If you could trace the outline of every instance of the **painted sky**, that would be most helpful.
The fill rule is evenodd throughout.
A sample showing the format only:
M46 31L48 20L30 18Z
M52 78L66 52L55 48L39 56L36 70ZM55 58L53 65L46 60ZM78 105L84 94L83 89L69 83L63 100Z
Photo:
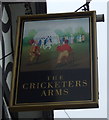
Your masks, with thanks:
M76 29L81 27L86 31L84 32L89 32L89 18L80 18L78 19L74 19L60 20L51 20L43 21L39 21L25 22L24 27L24 35L23 37L27 36L29 31L34 29L35 30L39 32L42 32L42 35L44 32L48 32L49 33L54 31L58 29L63 30L70 28L71 28L73 33L74 33Z

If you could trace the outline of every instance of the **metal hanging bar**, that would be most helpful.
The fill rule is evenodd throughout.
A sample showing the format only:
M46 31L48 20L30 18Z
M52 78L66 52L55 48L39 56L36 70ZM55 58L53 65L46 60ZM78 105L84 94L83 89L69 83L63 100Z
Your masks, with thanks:
M86 3L76 10L75 12L79 12L78 11L82 9L80 8L84 8L81 10L85 11L89 11L89 3L91 2L86 2Z
M96 22L104 22L105 21L104 16L104 14L99 14L97 15L96 16Z
M77 12L82 9L82 11L89 11L91 9L89 7L90 2L87 2L79 8L75 12ZM104 22L105 20L104 20L104 14L98 14L98 15L96 15L96 22ZM83 9L82 8L83 8Z

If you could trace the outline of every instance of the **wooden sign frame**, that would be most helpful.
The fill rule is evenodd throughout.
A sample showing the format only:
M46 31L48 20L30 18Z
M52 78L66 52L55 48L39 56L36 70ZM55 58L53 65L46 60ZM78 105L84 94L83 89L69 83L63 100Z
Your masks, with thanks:
M14 111L39 110L48 110L74 108L91 108L98 107L98 77L97 68L98 70L97 61L97 50L96 27L96 11L91 11L89 12L84 12L62 13L57 14L37 15L31 15L19 16L17 21L18 25L17 24L16 44L13 69L13 75L11 92L10 99L10 109Z

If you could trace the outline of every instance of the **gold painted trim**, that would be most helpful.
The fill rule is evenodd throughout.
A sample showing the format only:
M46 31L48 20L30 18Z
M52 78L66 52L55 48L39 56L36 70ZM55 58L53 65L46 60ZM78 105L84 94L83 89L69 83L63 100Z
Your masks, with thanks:
M51 105L64 103L64 104L70 103L74 104L72 103L80 103L93 102L93 100L84 100L82 101L66 101L54 102L43 102L31 103L18 103L15 105L27 105L31 104L29 105L40 104L51 104ZM66 102L67 102L68 103L66 103Z
M93 74L93 70L92 63L93 65L92 60L92 30L91 32L92 28L92 24L91 23L92 23L91 16L90 17L90 21L89 19L90 23L89 26L90 30L90 47L89 45L90 49L90 60L91 72L91 91L92 101L93 99L93 87L92 89L93 83L93 79L92 78Z
M20 62L21 58L20 60L21 56L18 60L18 70L17 74L18 72L16 80L17 81L16 86L15 100L15 105L17 100L18 86L18 82L20 69ZM18 39L17 37L17 40L18 44L20 39L20 46L18 51L20 54L21 55L22 44L23 40L22 42L23 34L22 32L21 37L20 35ZM23 31L23 28L24 22L21 22L20 16L19 19L18 24L21 23L20 28L19 30Z
M12 74L13 72L12 77L11 87L10 96L10 106L12 106L14 101L12 100L14 100L14 96L15 84L16 73L17 61L16 62L17 57L18 53L17 55L18 51L18 42L20 33L19 29L20 31L20 18L16 19L19 21L17 25L17 29L16 36L17 34L16 41L15 54L14 59L13 70Z

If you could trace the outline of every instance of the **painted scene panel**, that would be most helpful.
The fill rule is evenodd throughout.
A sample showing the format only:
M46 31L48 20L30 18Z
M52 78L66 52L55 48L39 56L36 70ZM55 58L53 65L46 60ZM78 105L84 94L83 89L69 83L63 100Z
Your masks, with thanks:
M23 41L21 65L21 70L22 72L31 71L52 70L63 70L83 68L90 68L90 47L89 49L90 41L90 27L89 23L90 19L88 17L86 18L81 18L57 20L49 20L37 21L25 22L24 24Z

